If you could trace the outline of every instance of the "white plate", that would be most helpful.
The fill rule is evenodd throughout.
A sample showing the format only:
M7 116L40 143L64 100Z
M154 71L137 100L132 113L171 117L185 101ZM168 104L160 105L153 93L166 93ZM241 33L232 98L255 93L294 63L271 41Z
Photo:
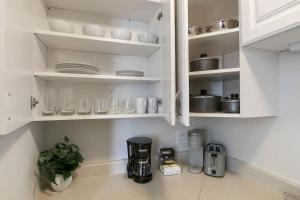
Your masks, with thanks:
M89 70L98 72L101 71L97 68L82 67L57 67L54 69L59 70L70 69L74 69Z
M99 74L99 71L95 71L86 69L76 68L64 68L66 69L60 68L62 69L56 69L57 72L64 73L69 73L84 74Z
M55 67L88 67L97 68L97 67L86 64L76 63L60 63L55 65L57 66Z
M116 71L116 75L119 76L129 76L142 77L144 76L144 72L140 71L130 70L119 70L121 71Z
M93 71L98 72L100 71L98 67L91 66L89 65L76 64L72 64L68 63L70 64L57 64L55 68L57 70L64 70L69 69L73 70L77 69L82 70L89 70Z

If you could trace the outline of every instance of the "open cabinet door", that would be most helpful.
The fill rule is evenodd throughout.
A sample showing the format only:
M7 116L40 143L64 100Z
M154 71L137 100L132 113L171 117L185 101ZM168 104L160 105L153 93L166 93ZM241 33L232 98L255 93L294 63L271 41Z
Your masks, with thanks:
M33 12L33 1L31 0L26 1L22 0L0 0L1 2L0 20L1 26L0 32L1 42L1 62L1 72L0 76L1 82L0 88L1 96L0 104L1 102L1 126L0 135L8 134L12 131L17 129L32 121L32 115L30 103L30 99L32 92L33 75L32 70L32 61L33 57L32 53L33 43Z
M162 88L163 96L163 110L164 116L170 125L175 125L175 118L176 120L175 111L175 103L176 99L175 94L176 90L175 73L175 5L174 0L162 0L162 16L160 25L161 35L161 49L162 53L161 56L163 72Z
M189 56L188 23L188 0L176 0L176 34L177 42L176 46L177 54L177 109L178 119L183 125L188 126L190 125L189 110Z

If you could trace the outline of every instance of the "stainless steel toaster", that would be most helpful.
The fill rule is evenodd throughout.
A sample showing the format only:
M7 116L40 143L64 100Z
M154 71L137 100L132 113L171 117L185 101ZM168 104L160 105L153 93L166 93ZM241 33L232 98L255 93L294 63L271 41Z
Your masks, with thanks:
M226 160L225 149L222 145L218 144L213 144L211 143L206 146L204 156L204 173L207 175L217 177L223 177L225 176L226 164Z

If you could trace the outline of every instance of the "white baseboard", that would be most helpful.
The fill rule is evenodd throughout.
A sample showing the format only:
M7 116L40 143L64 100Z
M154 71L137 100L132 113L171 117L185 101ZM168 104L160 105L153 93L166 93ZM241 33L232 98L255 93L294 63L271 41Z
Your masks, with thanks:
M75 172L74 177L78 179L85 178L95 177L99 176L103 176L119 174L124 173L126 172L127 160L120 160L116 161L110 161L104 162L90 163L84 164Z
M252 165L232 157L227 156L227 169L244 177L256 183L271 189L272 190L277 191L281 193L287 192L295 195L300 196L300 185L284 177L275 174L271 172L261 168ZM98 176L102 176L118 174L126 173L127 160L119 160L117 161L112 161L87 164L82 165L82 167L76 171L75 177L79 179L84 178L88 178ZM183 164L187 163L188 157L188 152L181 152L176 155L178 162ZM157 157L154 156L152 159L152 166L157 166Z
M98 176L102 176L119 174L126 173L127 169L127 159L123 159L125 160L110 161L93 163L86 163L84 164L75 172L74 176L79 179L82 178L86 178ZM181 152L176 154L177 160L180 163L186 163L187 153L189 152ZM158 163L157 156L153 156L151 162L152 160L152 166L158 166Z
M278 175L265 169L254 166L245 162L229 156L227 156L227 167L229 170L234 172L252 181L276 191L280 192L281 193L287 192L293 194L297 196L300 196L300 185L287 178Z

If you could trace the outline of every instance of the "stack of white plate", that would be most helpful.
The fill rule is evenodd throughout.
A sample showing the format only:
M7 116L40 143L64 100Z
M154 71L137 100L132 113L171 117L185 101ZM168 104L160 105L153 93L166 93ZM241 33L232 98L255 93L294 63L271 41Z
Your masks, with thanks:
M56 65L55 70L58 72L65 73L69 73L86 74L99 74L100 71L98 67L93 66L85 64L75 63L60 63Z
M119 76L129 76L142 77L144 76L144 72L140 71L130 70L119 70L121 71L116 71L116 75Z

